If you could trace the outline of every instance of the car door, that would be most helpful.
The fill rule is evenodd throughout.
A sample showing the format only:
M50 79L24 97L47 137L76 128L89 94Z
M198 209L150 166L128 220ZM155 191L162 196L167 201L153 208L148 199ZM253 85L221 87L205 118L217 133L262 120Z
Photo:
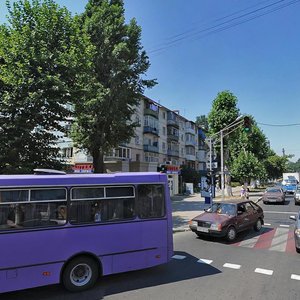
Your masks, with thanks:
M237 227L238 231L246 230L249 225L249 217L244 203L241 203L237 205Z
M247 228L254 226L254 225L256 222L258 217L258 213L256 209L252 206L250 202L246 202L248 203L245 203L245 205L248 216Z

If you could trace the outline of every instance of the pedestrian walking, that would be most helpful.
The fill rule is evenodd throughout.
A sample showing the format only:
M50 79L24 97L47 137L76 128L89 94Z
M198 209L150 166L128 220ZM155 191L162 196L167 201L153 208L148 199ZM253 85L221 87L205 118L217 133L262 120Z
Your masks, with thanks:
M246 199L246 189L244 185L242 185L240 193L241 199Z

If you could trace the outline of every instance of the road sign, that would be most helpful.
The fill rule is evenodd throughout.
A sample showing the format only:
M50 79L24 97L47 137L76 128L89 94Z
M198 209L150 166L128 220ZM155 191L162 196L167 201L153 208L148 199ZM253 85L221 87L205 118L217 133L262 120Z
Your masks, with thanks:
M216 162L212 162L212 164L209 163L211 162L207 162L206 164L206 168L209 169L217 169L218 167L218 163Z
M215 152L214 151L211 156L211 153L208 151L206 155L206 160L208 161L212 160L216 160L217 156Z

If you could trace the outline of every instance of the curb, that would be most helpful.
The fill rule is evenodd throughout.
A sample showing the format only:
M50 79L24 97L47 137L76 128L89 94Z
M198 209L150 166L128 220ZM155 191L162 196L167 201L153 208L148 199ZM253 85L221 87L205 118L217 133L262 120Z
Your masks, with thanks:
M173 233L182 232L192 231L191 230L189 227L179 227L177 228L173 228Z

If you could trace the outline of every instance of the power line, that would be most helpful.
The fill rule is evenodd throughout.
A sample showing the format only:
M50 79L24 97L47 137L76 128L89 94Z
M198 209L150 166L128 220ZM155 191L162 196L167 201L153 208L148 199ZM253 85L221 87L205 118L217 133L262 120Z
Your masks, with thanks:
M201 36L201 35L194 40L197 40L203 38L209 35L223 31L241 24L252 20L279 10L296 3L300 1L300 0L294 0L276 7L268 10L263 13L255 15L253 17L231 24L226 25L228 26L219 27L231 22L245 17L251 14L256 13L259 11L270 8L272 6L278 4L286 0L280 0L260 8L239 16L218 24L198 31L194 33L176 39L165 44L165 46L149 51L149 53L156 53L165 51L169 48L173 47L187 39L194 37L202 33L208 32Z
M264 0L266 1L261 1L258 3L254 5L249 6L243 9L236 11L225 16L216 18L211 21L205 22L196 22L198 23L202 23L206 24L218 22L227 18L235 15L241 12L249 10L251 8L259 6L263 4L263 3L270 2L270 0ZM177 38L186 34L197 30L197 28L192 28L190 29L185 31L181 33L173 35L165 39L170 40ZM159 44L162 45L164 44Z
M257 124L266 126L281 127L297 126L300 126L300 123L286 124L271 124L261 123L257 122Z

